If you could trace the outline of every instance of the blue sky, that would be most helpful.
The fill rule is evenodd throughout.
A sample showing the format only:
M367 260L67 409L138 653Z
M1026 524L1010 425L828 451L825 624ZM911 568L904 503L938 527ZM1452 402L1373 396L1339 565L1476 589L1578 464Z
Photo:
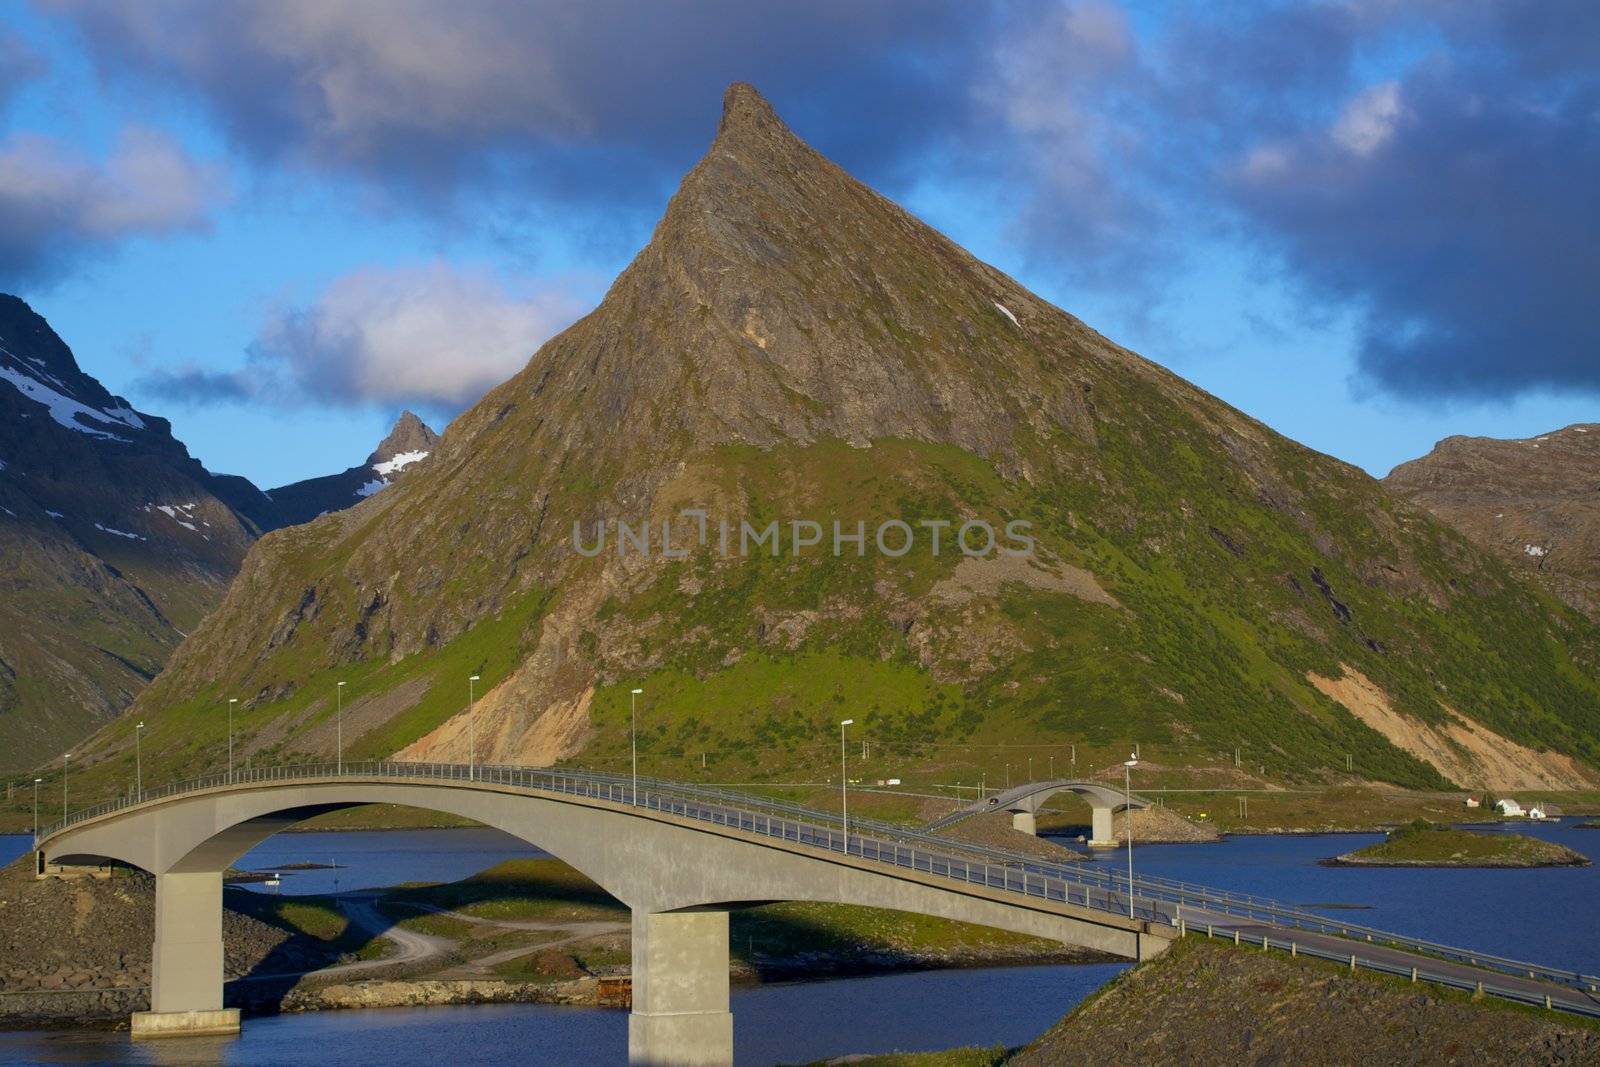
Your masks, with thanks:
M338 4L0 0L0 284L43 312L89 371L144 410L165 416L202 462L269 486L357 463L405 406L439 424L520 367L541 341L592 306L647 236L677 179L709 144L726 82L752 80L804 138L972 250L1100 330L1303 442L1380 474L1452 433L1522 437L1600 416L1600 355L1591 307L1600 269L1600 6L1531 0L1227 5L1016 1L991 7L927 2L650 5L525 2Z

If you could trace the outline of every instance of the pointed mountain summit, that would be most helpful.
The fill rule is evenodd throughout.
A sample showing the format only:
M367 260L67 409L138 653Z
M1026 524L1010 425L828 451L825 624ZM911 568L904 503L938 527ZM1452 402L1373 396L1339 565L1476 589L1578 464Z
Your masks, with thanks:
M1600 748L1600 693L1592 679L1600 645L1590 624L1523 587L1501 564L1350 466L1302 447L1085 327L846 174L796 137L753 89L734 85L710 150L684 179L652 237L593 312L536 351L525 368L454 420L426 463L360 506L263 537L227 596L138 703L170 775L217 766L224 742L218 701L238 694L237 750L261 760L333 753L334 682L345 681L345 756L466 759L471 734L480 760L626 766L630 688L641 687L639 761L650 774L827 775L841 716L873 744L863 773L995 781L1012 746L1076 746L1087 768L1122 760L1133 742L1169 768L1228 763L1195 779L1242 785L1357 777L1417 786L1592 782ZM104 730L86 752L106 784L126 776L132 722ZM465 708L467 677L483 679Z
M440 437L411 411L405 410L400 415L391 431L368 457L368 464L379 464L401 459L403 468L406 463L404 457L415 456L415 461L427 457L438 445Z
M440 437L416 415L408 410L402 413L389 433L362 465L351 467L340 473L295 482L268 491L280 526L297 525L312 521L322 515L348 508L394 483L413 465L427 459L438 445Z

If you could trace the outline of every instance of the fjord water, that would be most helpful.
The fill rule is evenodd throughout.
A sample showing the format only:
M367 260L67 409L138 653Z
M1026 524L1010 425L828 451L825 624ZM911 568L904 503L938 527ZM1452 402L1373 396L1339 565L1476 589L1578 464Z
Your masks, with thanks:
M1600 895L1600 868L1517 870L1425 870L1323 867L1317 861L1379 840L1376 833L1231 837L1218 844L1145 846L1134 853L1139 872L1263 895L1356 923L1592 973L1600 971L1600 917L1590 903ZM620 1063L625 1060L626 1014L610 1010L519 1005L333 1012L250 1019L237 1040L194 1039L134 1045L124 1035L82 1030L0 1032L0 1063L278 1064L303 1062L312 1048L319 1064L431 1064L475 1048L516 1048L518 1062L539 1064ZM927 972L735 989L736 1053L740 1064L794 1063L850 1053L1026 1043L1123 967L1112 964ZM514 856L537 855L537 851L494 830L475 829L287 834L270 839L240 861L239 867L259 870L294 862L338 863L336 870L286 872L281 892L302 893L361 888L407 881L453 879ZM1514 828L1588 853L1600 848L1600 831L1582 831L1571 821ZM0 837L0 861L24 853L27 837Z

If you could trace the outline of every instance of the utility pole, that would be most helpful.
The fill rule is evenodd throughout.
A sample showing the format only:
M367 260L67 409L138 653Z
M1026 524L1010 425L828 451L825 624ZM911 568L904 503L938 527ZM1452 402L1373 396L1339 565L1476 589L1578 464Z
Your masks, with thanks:
M337 774L342 775L342 693L346 682L341 680L336 683L336 770ZM470 703L470 687L469 689L469 705Z
M469 681L469 780L475 780L476 774L476 739L475 716L475 683L480 679L480 675L471 675Z
M847 856L849 851L848 826L847 787L848 782L847 773L845 731L847 726L853 724L853 719L841 720L840 726L841 736L841 804L844 852Z
M1128 896L1129 918L1134 920L1134 885L1133 852L1134 841L1133 830L1133 811L1131 807L1131 769L1139 763L1136 753L1125 762L1125 819L1127 839L1128 879Z
M630 742L632 766L632 792L631 799L634 806L638 806L637 732L637 696L643 692L642 688L635 687L631 690L630 699L631 712L630 725Z

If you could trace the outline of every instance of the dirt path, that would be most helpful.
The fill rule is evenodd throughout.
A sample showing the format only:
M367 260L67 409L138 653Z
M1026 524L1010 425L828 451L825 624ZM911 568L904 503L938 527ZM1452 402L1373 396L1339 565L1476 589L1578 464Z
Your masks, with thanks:
M382 937L397 946L398 951L380 959L359 961L331 966L312 973L319 975L344 975L398 965L424 962L448 954L458 944L452 939L412 931L396 924L377 909L372 896L348 896L337 899L337 904L355 928L371 937Z
M518 946L463 963L447 972L449 977L482 977L492 975L494 967L526 955L597 937L625 932L631 929L631 922L601 920L564 922L524 920L498 920L454 911L433 905L410 903L405 906L429 913L445 915L457 920L500 928L537 932L559 932L567 936L533 945Z

